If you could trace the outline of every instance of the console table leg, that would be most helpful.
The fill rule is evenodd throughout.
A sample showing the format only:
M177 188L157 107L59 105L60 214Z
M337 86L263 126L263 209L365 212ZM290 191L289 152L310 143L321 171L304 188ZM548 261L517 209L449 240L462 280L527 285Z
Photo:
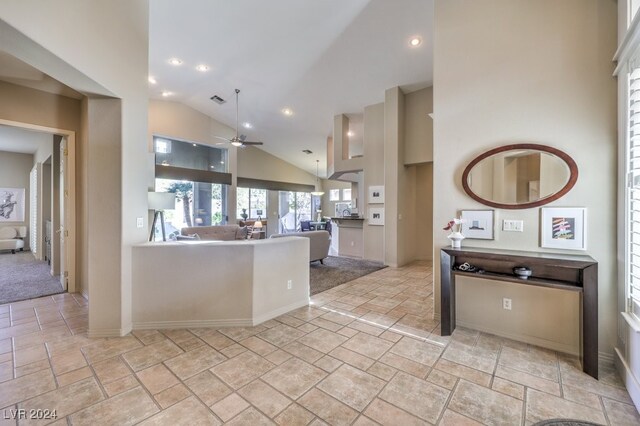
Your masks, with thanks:
M455 328L455 276L452 272L452 265L455 261L455 257L441 251L440 256L441 290L441 336L450 336Z
M583 297L582 316L583 332L582 341L583 371L596 379L598 378L598 272L597 265L593 265L583 269Z

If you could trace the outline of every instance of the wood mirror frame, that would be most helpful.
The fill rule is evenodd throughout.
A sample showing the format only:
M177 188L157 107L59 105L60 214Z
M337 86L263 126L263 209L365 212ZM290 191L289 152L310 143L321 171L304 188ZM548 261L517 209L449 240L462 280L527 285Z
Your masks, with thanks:
M504 209L524 209L538 207L547 204L560 198L570 191L578 180L578 168L576 163L569 155L562 151L548 146L536 144L514 144L499 147L488 151L478 156L469 163L465 169L462 176L462 185L464 190L470 197L484 205ZM468 183L469 175L474 166L483 160L495 154L508 151L523 149L536 150L552 154L561 159L568 165L570 175L567 183L558 191L549 196L530 202L518 204L511 204L501 203L485 199L473 192Z

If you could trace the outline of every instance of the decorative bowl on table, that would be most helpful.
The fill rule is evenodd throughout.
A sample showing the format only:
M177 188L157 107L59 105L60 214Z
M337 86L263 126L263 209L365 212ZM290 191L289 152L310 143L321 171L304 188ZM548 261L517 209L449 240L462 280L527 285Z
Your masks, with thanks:
M530 268L526 267L513 267L513 272L518 278L523 279L527 279L532 275L532 271Z

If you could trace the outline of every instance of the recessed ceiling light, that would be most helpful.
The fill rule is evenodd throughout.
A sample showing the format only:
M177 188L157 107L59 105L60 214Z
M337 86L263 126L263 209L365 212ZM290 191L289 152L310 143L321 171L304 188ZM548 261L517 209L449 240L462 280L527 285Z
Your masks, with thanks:
M196 70L201 72L205 72L209 70L210 69L209 66L202 64L196 66Z
M245 128L249 129L253 128L253 125L252 124L248 122L244 122L243 124L242 122L242 126Z
M148 78L148 82L151 84L157 84L157 80L152 76L149 76Z
M354 132L352 131L348 131L347 134L347 136L352 137L354 136Z
M195 147L198 145L195 143L191 144Z
M284 108L282 111L283 114L287 116L291 116L293 115L293 111L289 108Z
M220 164L224 164L224 161L220 161Z
M182 65L183 63L183 61L181 59L177 58L171 58L169 61L170 64L176 66Z
M173 93L169 91L164 91L161 93L163 97L168 97L173 95Z
M216 167L212 165L212 166L209 167L212 169L214 169Z
M410 39L409 44L411 47L415 47L419 46L422 42L422 39L419 37L417 36Z
M221 142L217 142L216 145L222 145L225 143Z

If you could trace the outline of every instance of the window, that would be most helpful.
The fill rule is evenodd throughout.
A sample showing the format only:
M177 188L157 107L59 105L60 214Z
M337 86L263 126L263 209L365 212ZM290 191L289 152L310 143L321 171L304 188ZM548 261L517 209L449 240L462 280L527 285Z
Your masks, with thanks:
M310 193L306 192L280 191L279 194L280 233L293 232L301 230L300 222L305 221L312 220L314 212L312 206L312 197Z
M351 189L349 188L345 189L343 189L343 201L351 201Z
M329 193L329 200L332 201L340 201L340 189L331 189Z
M629 303L628 310L631 315L635 316L635 320L640 320L640 68L635 68L629 75L629 101L628 134L626 146L626 169L627 173L626 198L628 220L627 225L627 263L628 267L627 276L627 295Z
M247 219L252 219L265 218L267 215L267 190L263 189L237 187L237 219L243 219L242 214L247 214Z

